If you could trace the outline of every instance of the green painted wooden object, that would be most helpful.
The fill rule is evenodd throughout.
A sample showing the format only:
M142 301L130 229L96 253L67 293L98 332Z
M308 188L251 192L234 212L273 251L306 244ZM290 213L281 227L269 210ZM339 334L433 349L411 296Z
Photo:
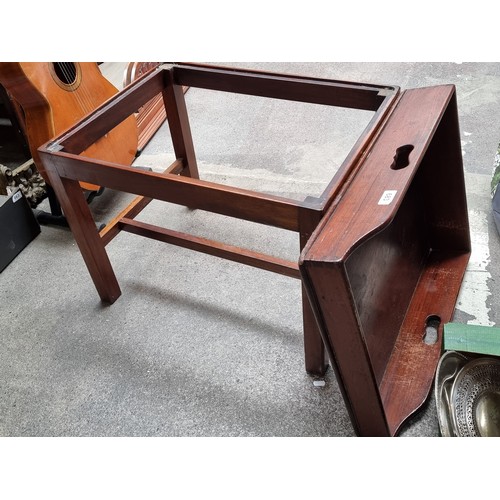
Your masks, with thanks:
M454 323L446 323L444 326L444 350L450 350L492 355L500 356L500 328L494 327Z

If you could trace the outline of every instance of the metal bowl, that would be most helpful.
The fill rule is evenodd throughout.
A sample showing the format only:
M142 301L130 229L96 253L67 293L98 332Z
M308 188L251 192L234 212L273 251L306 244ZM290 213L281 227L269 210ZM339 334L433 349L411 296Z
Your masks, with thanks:
M435 386L435 398L437 409L437 413L440 431L443 437L455 436L454 428L451 419L451 390L456 376L462 368L470 359L462 354L455 351L446 351L441 357L436 369Z
M451 424L455 435L463 437L469 436L496 437L500 436L500 359L488 357L480 357L469 361L460 369L456 376L451 389L450 407L451 411Z

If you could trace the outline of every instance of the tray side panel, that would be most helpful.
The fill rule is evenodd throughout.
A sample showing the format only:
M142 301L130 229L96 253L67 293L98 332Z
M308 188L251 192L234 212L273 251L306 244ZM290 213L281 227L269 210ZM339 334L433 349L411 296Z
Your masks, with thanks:
M425 202L417 188L418 183L414 182L408 191L396 215L391 224L356 249L346 261L347 274L364 336L377 382L381 382L396 339L398 335L426 259L430 251L425 206Z
M442 325L452 313L470 252L470 244L455 90L451 85L406 91L371 150L367 152L365 163L338 204L330 210L311 238L301 256L300 267L328 351L336 368L355 427L361 435L380 435L383 426L374 427L372 421L387 421L387 435L395 435L403 421L421 406L429 393L441 349ZM430 346L424 338L427 323L434 315L441 322L435 339ZM395 165L391 165L392 153L401 149L411 151L407 161L394 159ZM379 415L374 401L383 400ZM366 415L370 407L372 422Z

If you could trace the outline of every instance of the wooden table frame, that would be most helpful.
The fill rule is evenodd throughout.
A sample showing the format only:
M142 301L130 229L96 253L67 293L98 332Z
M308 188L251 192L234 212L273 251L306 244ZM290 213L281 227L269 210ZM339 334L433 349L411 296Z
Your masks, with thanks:
M461 158L457 145L456 105L452 86L402 92L395 86L383 86L192 64L165 65L137 80L72 128L39 149L40 156L101 299L111 304L122 294L105 249L106 245L122 230L238 262L302 280L305 363L308 373L321 376L328 367L327 354L335 370L356 430L361 435L394 435L401 422L421 404L421 393L427 393L437 361L438 341L434 344L430 358L421 357L424 375L419 378L420 387L402 412L389 418L393 391L399 382L384 376L387 367L408 362L407 356L401 361L395 353L413 344L399 342L407 330L416 327L422 337L423 326L405 318L414 305L413 291L424 288L419 277L430 273L439 274L443 261L434 258L429 268L426 263L429 230L440 244L450 236L452 242L444 244L459 259L452 265L446 260L443 273L453 276L453 283L440 298L439 307L426 298L416 312L418 319L438 316L442 325L451 315L470 250ZM183 90L183 86L373 111L373 117L337 172L321 195L298 201L204 181L199 176ZM302 252L299 262L293 262L133 220L152 199L159 200L298 232ZM80 156L81 152L159 93L163 95L176 161L163 173L149 172ZM370 275L367 254L376 253L378 265L385 260L370 244L368 252L355 249L384 226L392 227L391 220L396 220L396 230L382 231L386 236L377 239L381 248L388 249L393 238L397 248L409 257L397 259L390 251L385 264L404 263L410 272L397 305L396 319L382 350L363 331L363 322L368 323L373 338L378 337L372 329L388 323L372 320L379 303L362 295L383 289L385 280L394 285L393 277L379 272L381 281L356 287L349 280L359 280L356 265ZM86 182L139 196L99 234L78 182ZM418 219L418 188L410 188L415 178L434 177L432 169L442 167L445 174L437 173L436 191L442 188L443 175L453 174L451 189L434 192L421 230L407 232L418 241L414 244L403 235L403 243L399 244L404 224ZM427 174L415 175L422 162L431 165L424 168ZM386 192L387 202L371 205ZM423 161L432 143L432 160ZM443 206L450 201L457 202L452 210ZM349 262L357 262L353 270L345 260L354 253ZM405 202L407 191L412 193L410 201ZM351 295L358 289L362 296ZM446 124L439 126L444 115Z

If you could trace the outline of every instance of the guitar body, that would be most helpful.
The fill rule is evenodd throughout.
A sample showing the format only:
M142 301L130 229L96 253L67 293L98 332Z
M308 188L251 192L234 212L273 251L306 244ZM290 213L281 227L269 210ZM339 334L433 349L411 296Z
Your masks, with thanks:
M38 147L61 133L116 94L118 90L102 75L97 63L87 62L70 63L32 62L1 62L0 67L0 82L10 94L21 110L24 128L31 154L39 172L45 180L49 182L38 155ZM136 156L138 144L138 135L136 117L130 116L98 141L82 154L86 156L130 166ZM100 187L82 183L83 189L98 190Z

